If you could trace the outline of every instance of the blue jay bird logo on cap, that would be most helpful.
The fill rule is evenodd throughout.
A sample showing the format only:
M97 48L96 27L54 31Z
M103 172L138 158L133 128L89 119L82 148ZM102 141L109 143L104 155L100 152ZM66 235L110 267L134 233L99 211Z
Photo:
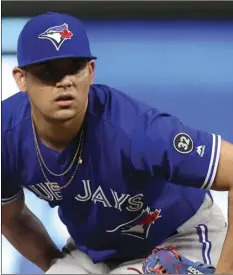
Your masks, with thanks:
M57 51L59 50L64 41L68 40L69 38L70 40L73 35L73 33L69 30L68 26L69 25L65 23L59 26L56 26L48 28L45 32L41 33L38 37L40 39L47 39L51 41L55 47Z

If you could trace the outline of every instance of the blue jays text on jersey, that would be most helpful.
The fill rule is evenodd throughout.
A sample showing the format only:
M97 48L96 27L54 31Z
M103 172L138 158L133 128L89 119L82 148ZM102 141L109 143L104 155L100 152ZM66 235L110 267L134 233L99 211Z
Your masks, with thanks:
M45 182L37 158L34 144L30 114L30 105L27 95L20 92L6 100L2 104L3 113L2 130L2 164L2 191L3 203L8 203L18 197L23 187L30 190L38 197L47 201L51 207L59 206L59 215L78 247L96 262L112 259L133 259L148 254L155 246L160 244L175 232L177 228L189 219L197 212L214 180L217 168L220 151L221 138L217 135L193 129L184 125L175 117L138 102L119 91L104 85L94 84L90 89L85 132L84 136L83 161L74 180L67 188L59 189L59 186L65 185L70 177L70 173L63 177L49 177L50 183ZM63 152L59 153L40 143L41 151L47 165L55 173L60 173L64 171L69 163L76 148L77 138L75 138Z

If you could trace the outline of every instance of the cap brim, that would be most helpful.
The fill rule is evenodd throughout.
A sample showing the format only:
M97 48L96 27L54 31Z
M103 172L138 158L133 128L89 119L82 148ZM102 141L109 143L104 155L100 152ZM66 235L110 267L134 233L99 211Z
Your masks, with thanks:
M64 55L62 56L57 56L49 57L33 61L34 62L28 62L27 64L27 62L21 65L18 66L21 68L26 67L32 65L45 62L47 61L63 59L82 59L95 60L98 58L94 56L85 56L69 55Z

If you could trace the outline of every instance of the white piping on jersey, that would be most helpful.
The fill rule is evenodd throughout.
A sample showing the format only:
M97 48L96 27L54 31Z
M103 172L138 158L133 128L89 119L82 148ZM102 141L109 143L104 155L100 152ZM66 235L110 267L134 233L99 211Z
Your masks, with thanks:
M213 139L212 144L211 158L210 161L207 174L204 182L202 186L200 187L203 189L209 189L213 183L214 179L216 175L217 168L219 160L221 144L221 137L218 135L216 140L216 135L214 134L212 134ZM217 153L215 158L214 155L215 157L216 148L217 147ZM213 167L214 167L213 172L212 169ZM217 146L215 145L217 144ZM212 173L211 172L212 170Z
M20 190L20 191L13 196L9 198L5 198L1 199L1 203L2 205L10 203L14 201L19 198L22 193L23 193L23 189Z
M221 136L218 135L217 138L217 151L215 159L213 172L212 175L210 182L206 188L206 189L210 189L210 188L212 185L214 181L216 174L218 166L220 154L221 148Z

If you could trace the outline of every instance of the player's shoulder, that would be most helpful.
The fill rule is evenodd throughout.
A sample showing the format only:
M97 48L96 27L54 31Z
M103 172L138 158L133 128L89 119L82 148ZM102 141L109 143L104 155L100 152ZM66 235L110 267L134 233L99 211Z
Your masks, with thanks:
M11 130L16 126L21 123L30 116L30 106L28 97L25 93L21 92L19 92L2 101L2 132L3 134Z
M160 116L162 113L152 105L151 106L129 95L125 92L115 88L106 85L100 84L96 84L91 86L91 111L101 116L102 120L103 120L110 124L114 127L119 128L129 134L133 131L136 125L141 121L141 122L145 121L145 117L150 116L153 112L153 116Z

